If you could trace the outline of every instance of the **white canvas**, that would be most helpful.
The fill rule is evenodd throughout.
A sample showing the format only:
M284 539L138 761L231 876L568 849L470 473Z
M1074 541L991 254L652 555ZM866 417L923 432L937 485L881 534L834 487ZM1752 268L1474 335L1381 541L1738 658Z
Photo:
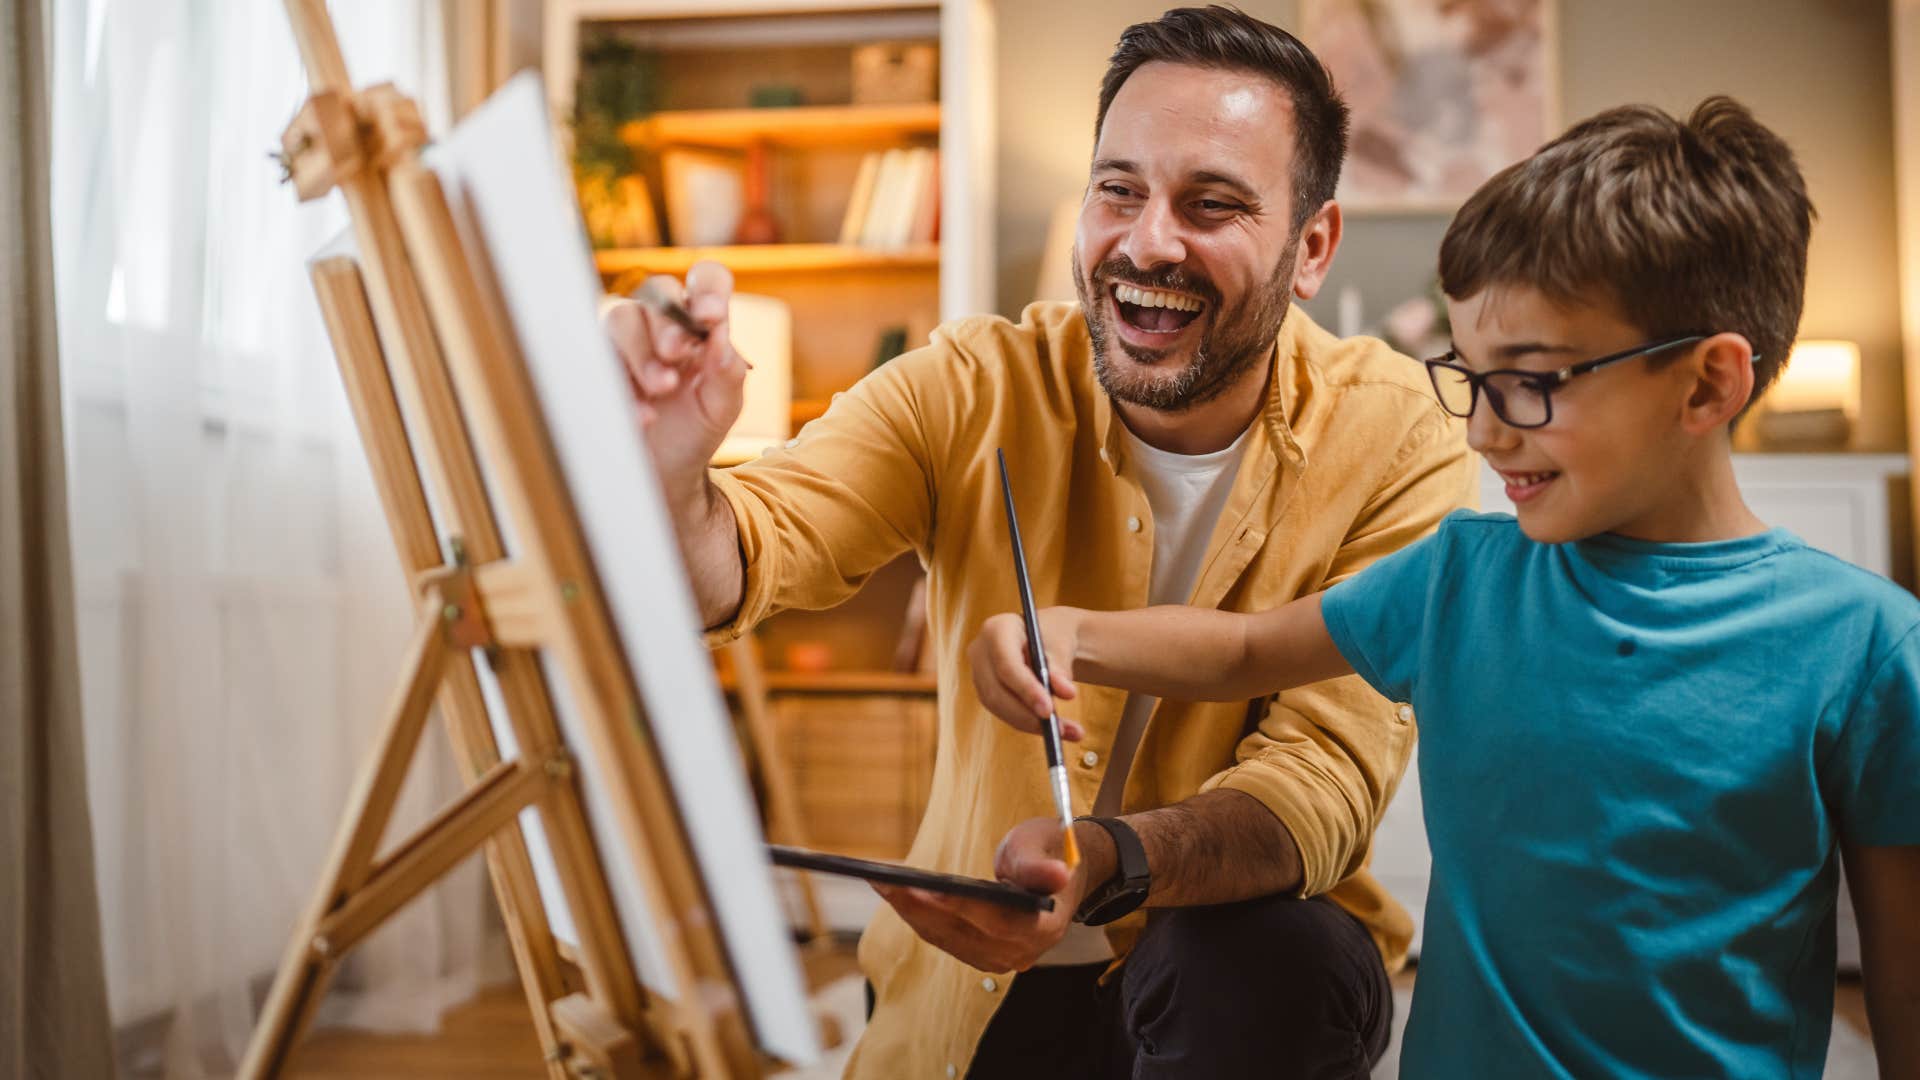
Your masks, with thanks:
M556 157L541 82L523 72L431 149L426 160L440 176L469 256L486 260L482 275L498 289L518 350L527 365L543 418L632 676L638 688L750 1020L762 1049L795 1065L813 1062L821 1053L799 966L765 855L765 845L728 714L701 639L700 626L621 364L597 323L598 286L574 196ZM607 763L577 751L590 826L643 982L672 998L689 992L669 978L644 891L627 854L636 849L608 811ZM572 941L573 926L536 813L528 811L522 822L556 935ZM575 749L587 745L557 669L546 669L563 738ZM490 678L482 671L503 754L512 746Z

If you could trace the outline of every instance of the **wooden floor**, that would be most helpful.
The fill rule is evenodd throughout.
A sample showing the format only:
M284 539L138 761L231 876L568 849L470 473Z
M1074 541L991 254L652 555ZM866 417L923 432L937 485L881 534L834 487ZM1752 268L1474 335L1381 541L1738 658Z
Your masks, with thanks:
M525 1000L517 984L486 989L474 1000L447 1013L440 1032L429 1036L386 1036L336 1031L320 1032L309 1037L297 1053L287 1075L305 1080L413 1080L419 1076L534 1079L546 1076ZM824 951L804 953L809 982L817 988L856 970L851 945L840 945ZM1843 979L1836 992L1835 1023L1845 1023L1864 1035L1867 1027L1863 996L1857 979ZM1394 978L1397 986L1411 986L1415 975L1410 971Z
M415 1036L378 1035L361 1032L323 1031L310 1034L296 1051L286 1075L301 1080L415 1080L422 1077L534 1080L547 1077L540 1047L522 989L517 983L486 988L473 1001L449 1011L436 1034ZM810 986L816 989L858 970L851 941L800 951Z

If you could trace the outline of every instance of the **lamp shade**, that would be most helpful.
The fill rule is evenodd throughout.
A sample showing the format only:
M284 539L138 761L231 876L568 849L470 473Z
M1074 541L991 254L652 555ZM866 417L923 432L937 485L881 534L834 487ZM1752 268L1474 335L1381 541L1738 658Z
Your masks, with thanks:
M791 426L792 314L787 302L773 297L736 292L730 301L729 327L734 348L752 365L745 378L743 410L714 456L713 464L722 466L742 463L789 439Z
M1058 203L1051 214L1034 296L1035 301L1071 301L1077 299L1072 276L1073 251L1082 199L1075 197Z
M1860 401L1860 350L1854 342L1836 340L1803 340L1796 343L1775 385L1767 392L1767 408L1774 413L1799 413L1821 411L1838 411L1851 421L1857 417Z

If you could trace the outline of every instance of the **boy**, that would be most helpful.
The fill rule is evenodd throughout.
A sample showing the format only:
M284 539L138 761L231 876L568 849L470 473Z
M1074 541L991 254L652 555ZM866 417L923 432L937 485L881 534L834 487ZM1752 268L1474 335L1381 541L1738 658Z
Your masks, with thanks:
M1837 856L1842 850L1862 930L1868 1010L1883 1076L1920 1077L1920 602L1895 587L1762 524L1744 504L1733 478L1729 429L1780 369L1800 319L1811 208L1790 150L1733 100L1712 98L1683 124L1650 107L1616 109L1587 121L1482 187L1451 223L1439 260L1456 348L1427 366L1443 406L1468 420L1470 442L1506 480L1518 517L1456 513L1436 533L1319 594L1255 615L1172 607L1111 614L1052 607L1042 617L1056 695L1075 697L1074 679L1178 699L1239 700L1353 671L1422 718L1421 783L1434 864L1419 979L1402 1058L1409 1076L1818 1076L1832 1015ZM1018 617L989 619L970 653L981 701L1015 726L1032 730L1050 702L1028 667Z

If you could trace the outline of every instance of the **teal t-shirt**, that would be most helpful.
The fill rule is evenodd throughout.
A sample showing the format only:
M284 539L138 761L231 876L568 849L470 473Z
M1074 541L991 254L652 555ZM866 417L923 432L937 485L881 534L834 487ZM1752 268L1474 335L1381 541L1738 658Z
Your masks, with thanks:
M1432 863L1424 942L1401 1062L1407 1077L1819 1076L1832 1020L1839 837L1868 846L1920 843L1920 602L1888 581L1811 548L1783 529L1725 542L1668 545L1607 536L1556 546L1529 541L1510 515L1450 515L1436 533L1325 592L1325 622L1343 656L1384 696L1413 704L1420 727L1418 764Z

